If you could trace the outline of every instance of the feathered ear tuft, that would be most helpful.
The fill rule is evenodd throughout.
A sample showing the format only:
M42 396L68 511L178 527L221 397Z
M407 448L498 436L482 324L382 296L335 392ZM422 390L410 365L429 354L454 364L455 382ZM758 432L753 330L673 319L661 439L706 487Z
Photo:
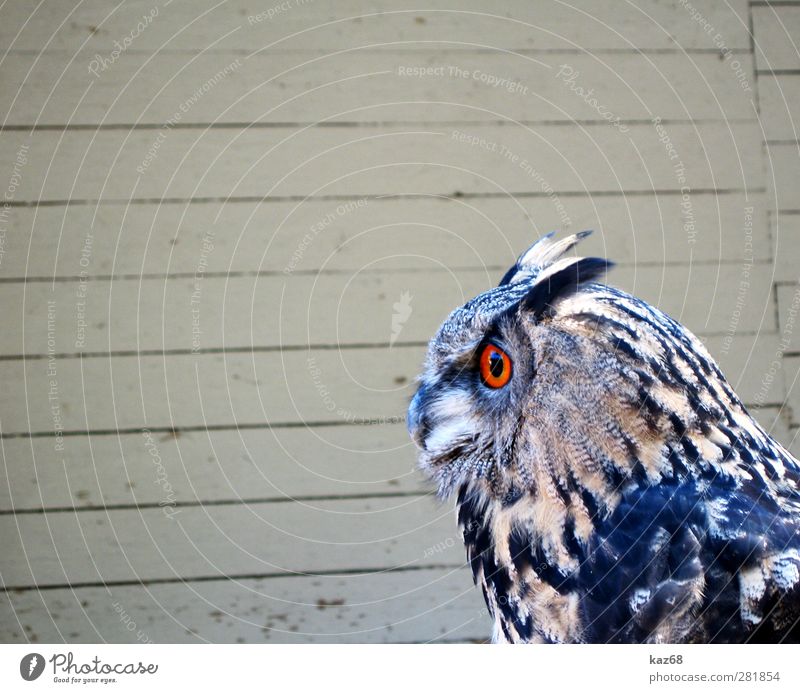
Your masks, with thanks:
M557 241L553 240L555 231L545 235L519 256L514 266L510 268L498 284L502 286L523 278L524 275L540 271L552 264L579 242L591 234L592 230L585 230Z
M582 284L589 282L605 274L615 264L609 260L593 257L586 258L565 258L547 267L536 279L529 292L522 301L522 308L533 313L537 318L547 314L556 300L572 293Z

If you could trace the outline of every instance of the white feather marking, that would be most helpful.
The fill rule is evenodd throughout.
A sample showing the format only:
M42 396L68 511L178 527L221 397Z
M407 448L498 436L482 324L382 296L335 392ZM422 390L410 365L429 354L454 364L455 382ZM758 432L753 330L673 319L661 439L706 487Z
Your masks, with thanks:
M755 625L762 621L762 615L755 611L766 590L766 583L761 566L757 566L748 570L741 571L739 575L741 619L745 622Z
M629 600L629 605L631 610L634 614L638 613L643 606L651 599L651 590L644 588L639 588L631 596Z
M426 450L432 453L449 450L458 440L473 437L476 433L474 425L463 419L458 420L453 420L438 425L430 432L425 441Z
M800 581L800 553L795 549L791 549L781 554L770 561L771 576L777 587L782 591L787 591Z

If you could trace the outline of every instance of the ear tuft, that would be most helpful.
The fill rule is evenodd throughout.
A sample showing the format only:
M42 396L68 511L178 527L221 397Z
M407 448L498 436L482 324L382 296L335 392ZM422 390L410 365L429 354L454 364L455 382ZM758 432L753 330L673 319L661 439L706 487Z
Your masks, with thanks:
M592 230L586 230L566 237L560 240L552 240L556 232L550 232L541 238L520 255L516 262L506 273L498 285L502 286L523 278L517 276L541 271L551 265L583 239L591 234Z
M533 313L538 318L548 313L556 301L576 291L580 285L601 277L615 264L607 259L592 257L587 258L566 258L552 265L539 276L522 302L522 308Z

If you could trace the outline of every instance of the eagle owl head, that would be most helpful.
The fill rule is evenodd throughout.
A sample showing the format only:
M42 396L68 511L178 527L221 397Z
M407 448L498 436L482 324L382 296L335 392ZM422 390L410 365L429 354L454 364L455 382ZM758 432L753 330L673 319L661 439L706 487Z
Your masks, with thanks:
M564 256L588 231L558 240L546 235L523 254L496 287L481 294L450 314L430 343L425 366L407 416L409 431L419 450L420 467L435 481L442 498L465 485L480 492L482 497L509 505L523 494L561 498L562 506L583 507L588 513L613 509L615 493L630 479L653 483L666 474L679 473L687 455L674 455L675 446L684 451L694 445L707 448L707 420L731 412L735 418L742 405L697 337L660 311L626 293L594 282L613 265L605 259ZM747 415L741 414L739 423L758 436Z

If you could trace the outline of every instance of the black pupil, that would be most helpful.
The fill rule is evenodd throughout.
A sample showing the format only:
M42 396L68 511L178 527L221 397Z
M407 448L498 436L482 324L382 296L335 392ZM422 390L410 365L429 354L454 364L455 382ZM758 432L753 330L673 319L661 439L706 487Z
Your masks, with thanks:
M505 366L503 357L497 352L490 353L489 362L489 368L490 372L494 378L498 378L502 376Z

